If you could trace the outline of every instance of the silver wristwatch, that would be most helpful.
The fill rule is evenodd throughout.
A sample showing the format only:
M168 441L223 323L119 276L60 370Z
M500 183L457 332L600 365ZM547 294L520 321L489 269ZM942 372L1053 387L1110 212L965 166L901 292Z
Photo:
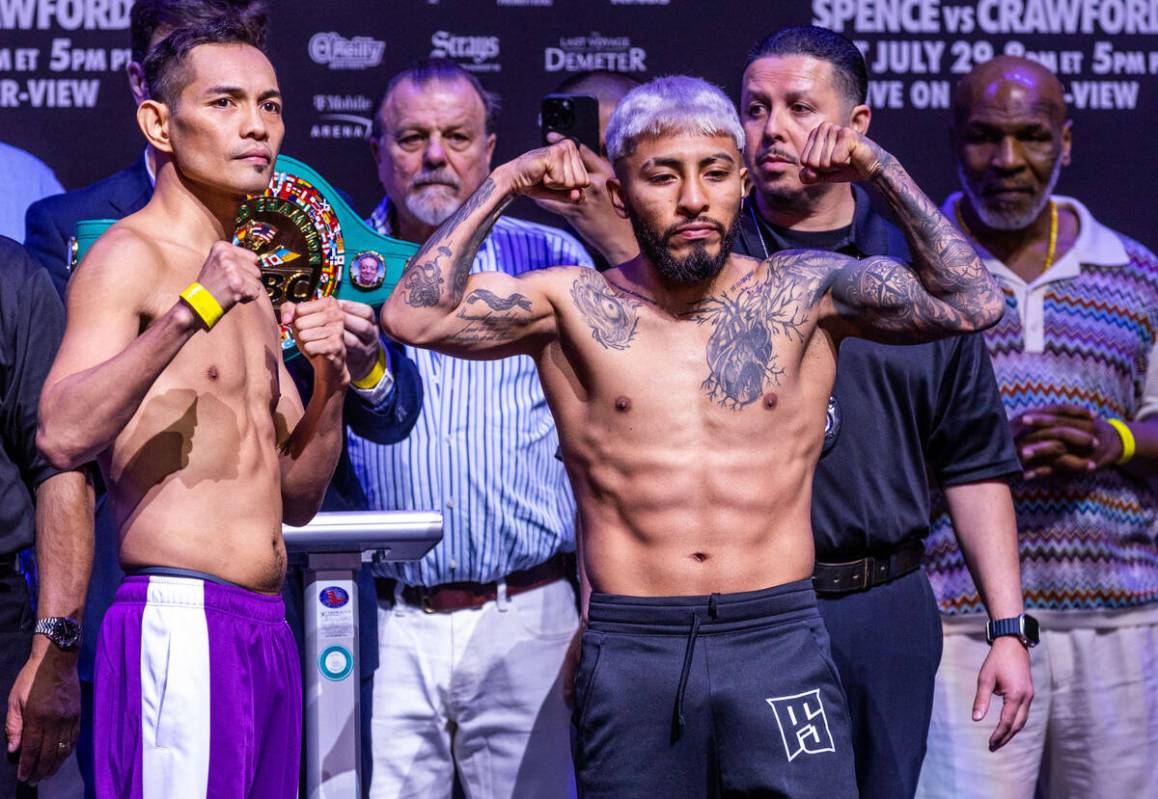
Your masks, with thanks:
M46 636L55 645L62 650L73 651L79 647L81 640L81 625L77 620L71 617L45 617L37 620L33 633Z

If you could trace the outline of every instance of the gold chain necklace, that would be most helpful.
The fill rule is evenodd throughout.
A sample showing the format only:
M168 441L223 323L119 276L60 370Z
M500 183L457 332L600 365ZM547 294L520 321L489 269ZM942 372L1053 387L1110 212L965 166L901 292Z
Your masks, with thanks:
M1048 248L1043 267L1042 273L1048 271L1054 263L1058 233L1058 210L1055 202L1051 199L1049 203L1050 211L1050 222ZM961 198L954 206L956 221L963 232L972 239L978 240L967 224L961 212Z

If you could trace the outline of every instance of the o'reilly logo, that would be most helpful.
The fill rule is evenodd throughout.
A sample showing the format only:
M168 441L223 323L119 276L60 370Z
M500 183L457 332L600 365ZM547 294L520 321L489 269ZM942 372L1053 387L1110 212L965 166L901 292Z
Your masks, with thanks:
M561 37L557 46L545 48L545 71L550 72L576 72L594 70L607 70L619 72L646 72L646 55L644 48L633 46L628 36L612 37L604 36L598 33L582 36Z
M319 32L312 36L308 44L308 51L311 59L318 64L325 65L334 70L357 70L375 67L381 63L386 42L365 36L358 36L347 38L335 32Z
M499 72L502 66L494 61L500 54L500 40L498 36L460 35L445 31L436 31L431 38L431 57L440 57L453 59L470 71L479 72Z

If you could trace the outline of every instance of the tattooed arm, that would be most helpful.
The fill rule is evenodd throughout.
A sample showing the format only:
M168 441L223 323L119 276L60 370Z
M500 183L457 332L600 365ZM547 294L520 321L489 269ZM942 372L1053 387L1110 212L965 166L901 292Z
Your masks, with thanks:
M556 321L551 289L559 269L534 270L516 278L496 271L470 275L470 268L484 239L511 200L520 195L578 201L588 178L573 143L568 140L533 151L495 169L474 194L432 234L412 260L381 312L380 322L387 335L402 342L463 357L492 358L535 351L555 334Z
M889 258L875 257L846 264L832 277L831 290L836 312L851 325L853 333L890 341L912 341L984 329L998 322L1004 310L1003 295L967 240L953 227L894 158L870 140L852 130L825 123L813 130L801 156L801 180L806 183L826 181L871 180L886 198L904 230L913 256L912 267Z

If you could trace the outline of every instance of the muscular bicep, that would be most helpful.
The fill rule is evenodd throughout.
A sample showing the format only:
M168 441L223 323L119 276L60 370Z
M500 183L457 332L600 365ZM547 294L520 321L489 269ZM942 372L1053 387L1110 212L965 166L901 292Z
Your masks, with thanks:
M66 298L66 324L61 346L45 383L46 391L61 380L105 363L122 352L140 333L145 288L153 282L155 255L149 246L131 236L111 231L95 244L82 265L75 270L69 282Z
M393 328L389 306L383 309L382 322L387 333L410 343L460 357L489 359L536 352L556 333L556 316L551 292L563 268L532 270L516 277L500 272L483 272L470 275L466 281L461 300L452 313L431 324L419 337L400 335ZM423 300L410 290L402 297L406 304L414 307ZM401 283L398 290L405 290Z
M846 260L838 266L829 279L826 307L827 326L839 335L851 335L887 343L912 343L937 339L961 332L965 325L961 313L948 304L932 296L922 284L912 267L899 260L883 256L873 256L858 260L843 256Z

